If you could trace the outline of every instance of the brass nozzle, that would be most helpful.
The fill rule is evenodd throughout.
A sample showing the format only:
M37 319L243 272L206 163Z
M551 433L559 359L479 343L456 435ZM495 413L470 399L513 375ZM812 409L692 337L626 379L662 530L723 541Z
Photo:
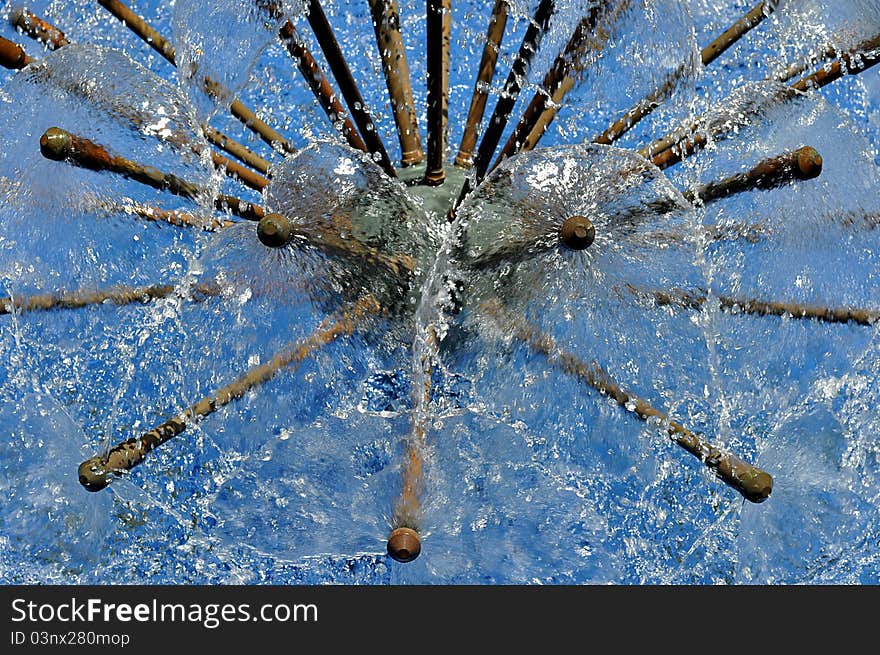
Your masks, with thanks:
M411 562L419 556L421 548L420 538L417 532L411 528L401 527L392 531L387 542L387 553L395 560L402 563Z

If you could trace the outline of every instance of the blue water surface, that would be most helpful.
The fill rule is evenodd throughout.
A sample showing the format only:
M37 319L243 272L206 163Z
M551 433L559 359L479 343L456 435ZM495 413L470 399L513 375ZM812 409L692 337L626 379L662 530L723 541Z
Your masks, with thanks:
M778 72L829 45L842 52L880 33L880 3L870 0L787 2L710 67L700 65L699 49L752 7L753 1L645 0L627 4L579 73L578 81L536 152L510 159L461 208L473 252L517 243L529 257L479 271L460 267L444 212L452 194L375 181L378 169L344 145L275 35L279 23L232 0L139 0L134 6L177 49L179 73L95 2L44 0L27 6L65 30L73 45L50 53L4 20L18 3L5 3L0 35L23 44L38 61L19 72L0 71L0 297L161 284L176 285L178 292L155 301L0 314L0 581L5 583L288 584L540 583L697 584L878 584L880 578L880 335L876 326L749 314L721 308L723 296L880 311L880 75L876 68L808 94L786 94ZM39 153L38 137L55 124L199 184L284 211L316 231L332 213L361 212L372 220L365 238L415 258L413 286L402 293L387 268L293 250L268 251L248 223L213 232L138 219L131 207L153 205L217 218L208 198L201 206L111 175L46 160ZM77 481L78 463L119 441L139 435L332 322L363 293L375 293L386 310L195 424L103 491L89 494ZM554 340L558 350L597 364L620 384L676 420L774 475L773 494L762 504L749 503L668 438L660 422L646 422L516 338L514 323L491 319L485 309L501 302ZM325 0L324 6L392 161L400 152L367 2ZM760 160L808 144L824 157L821 177L692 208L678 190L748 169ZM493 2L453 1L447 156L451 163L461 139ZM415 423L425 429L420 558L402 565L385 554ZM255 193L213 171L199 126L206 121L271 160L275 178L267 194ZM660 173L631 151L706 112L731 129L686 163ZM560 1L512 115L520 116L592 1ZM241 125L196 82L206 75L219 79L304 153L284 159ZM424 2L398 1L423 145L427 123ZM588 145L592 138L676 71L680 82L662 105L612 148ZM514 0L487 106L488 119L538 2ZM596 246L577 254L557 245L558 222L573 213L590 213L598 228ZM638 290L690 289L709 296L701 307L662 306ZM283 3L320 65L329 70L296 3ZM225 286L220 296L190 298L189 285L218 278ZM673 210L656 211L656 199L672 202Z

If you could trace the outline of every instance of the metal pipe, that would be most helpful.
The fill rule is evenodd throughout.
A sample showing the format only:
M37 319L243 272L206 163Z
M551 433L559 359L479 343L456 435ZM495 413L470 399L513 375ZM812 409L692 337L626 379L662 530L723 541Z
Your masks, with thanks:
M119 0L98 0L98 3L126 25L129 29L151 47L172 65L176 67L175 53L172 44L160 34L141 17L125 4Z
M364 152L369 152L367 146L351 121L337 94L329 82L293 25L288 21L280 29L280 37L317 100L324 110L334 127L340 130L351 147Z
M48 45L52 51L70 44L70 40L65 37L63 32L49 22L30 12L23 9L17 9L10 19L12 23L30 37ZM207 139L222 149L264 173L269 170L269 162L249 150L244 146L207 125L201 128ZM211 155L215 165L224 168L233 177L258 190L263 188L268 180L240 167L212 151ZM134 117L133 122L140 127L142 122Z
M701 50L701 59L704 66L708 65L736 43L746 34L757 26L775 10L779 0L764 0L756 5L744 16L737 21L708 45Z
M402 473L402 488L393 508L391 524L392 529L387 544L387 551L392 558L404 564L417 558L421 550L419 535L422 509L422 498L425 488L424 474L429 414L428 409L431 397L433 376L436 364L433 354L437 350L438 338L434 325L428 325L425 331L426 349L420 359L420 378L418 375L414 393L414 405L412 426L407 442Z
M681 78L687 69L685 64L669 74L661 86L629 109L598 136L593 139L593 143L608 145L613 144L643 119L652 113L673 90L678 86Z
M532 59L539 46L542 37L548 26L551 17L555 11L555 0L541 0L533 20L529 25L518 54L515 59L501 95L483 134L474 163L475 183L479 184L485 176L494 153L506 126L513 108L518 98L522 83L526 76Z
M757 189L764 190L775 188L799 180L808 180L818 177L822 170L822 157L813 147L805 146L796 150L763 160L747 171L728 176L716 181L700 185L683 192L684 197L691 203L698 201L707 204L734 194ZM475 270L481 270L494 267L503 263L511 264L554 248L558 242L538 238L537 233L530 242L509 243L502 247L491 248L476 257L463 260L462 265ZM566 218L560 226L560 242L571 249L579 250L589 247L595 239L595 227L587 217L575 215ZM629 214L618 216L615 220L624 222L637 215L662 214L682 209L680 203L669 199L660 199L644 204ZM645 171L644 166L633 169L620 171L621 177Z
M396 0L369 0L373 24L387 86L401 150L401 165L405 167L418 164L424 160L411 83L411 77L400 27L399 7Z
M520 92L522 83L526 76L532 59L548 26L551 17L555 11L555 0L541 0L534 17L530 23L496 106L483 134L473 166L474 176L466 178L456 202L450 209L447 218L452 223L455 219L457 207L462 201L485 177L490 163Z
M221 170L228 176L239 181L250 188L260 192L269 184L269 180L265 177L211 150L210 153L214 166Z
M209 142L246 164L257 170L264 175L268 175L270 166L269 161L258 155L230 137L208 125L202 127L204 135Z
M843 53L830 65L821 67L813 73L793 83L790 87L802 92L814 89L819 89L848 74L858 74L876 65L880 60L880 33L860 44L851 53Z
M15 70L20 70L35 60L27 54L22 46L0 36L0 65L8 69Z
M608 2L599 2L592 6L587 15L581 19L565 47L557 56L544 78L541 89L536 93L495 161L493 168L505 158L512 156L521 150L531 150L555 116L564 97L574 86L572 72L582 66L581 59L590 36L595 32L597 23L602 15L614 3ZM540 122L542 127L531 144L528 139ZM632 3L628 0L618 3L620 9L625 10ZM601 47L604 41L594 48Z
M739 298L723 295L712 295L711 302L717 302L720 309L736 314L785 317L803 320L814 320L822 322L839 324L848 323L869 327L876 325L880 320L880 311L859 308L812 305L791 302L767 301L750 298ZM711 301L705 292L695 292L679 289L669 291L643 290L627 284L629 291L633 294L652 298L658 306L672 306L691 309L701 310Z
M749 170L724 177L708 183L698 185L682 192L683 196L691 203L709 204L735 194L749 191L774 189L798 180L809 180L818 177L822 173L823 163L821 155L813 147L805 146L795 150L762 160ZM680 210L682 206L672 198L663 198L647 202L616 218L620 221L625 221L654 214L663 214ZM622 171L621 175L626 177L631 171Z
M780 82L787 82L796 77L803 74L809 68L819 62L834 59L838 56L836 50L832 47L827 47L816 55L814 55L810 58L789 66L773 78Z
M627 111L600 135L594 139L594 143L611 145L648 115L652 113L678 84L686 68L682 66L669 75L661 86ZM703 66L708 66L746 34L757 26L775 10L779 0L761 2L700 51Z
M66 161L80 167L92 170L112 172L145 185L196 201L207 199L210 195L204 188L173 175L110 153L106 148L87 139L70 133L57 127L48 129L40 138L40 148L44 157L57 161ZM221 210L228 210L238 217L248 220L260 220L265 214L263 208L235 197L221 194L214 199L214 206Z
M776 188L796 180L808 180L818 177L822 170L822 157L814 148L806 146L778 156L763 160L746 172L735 174L713 182L699 185L684 192L685 198L690 202L700 201L705 204L742 192L758 189L764 190Z
M57 294L41 294L28 296L0 298L0 314L7 314L37 311L48 311L58 309L77 309L92 305L98 305L110 302L119 306L140 302L144 303L157 299L165 298L175 293L176 287L172 285L154 285L138 287L119 286L98 290L82 290L74 292ZM197 297L217 296L222 292L217 284L194 285L189 291Z
M857 74L869 69L880 62L880 33L860 44L850 52L840 55L837 60L794 83L788 87L803 92L820 88L848 74ZM685 157L704 147L708 141L709 136L714 137L724 133L720 128L710 135L695 133L703 119L697 119L639 150L639 154L650 159L662 169L679 162Z
M102 146L58 128L51 128L40 138L41 153L47 158L58 161L65 161L90 170L111 172L146 185L197 201L209 198L209 193L206 189L173 175L110 153ZM353 239L345 239L334 229L317 229L302 225L290 228L288 241L295 241L296 245L308 245L330 257L346 257L359 260L382 269L397 277L406 278L415 271L416 263L407 255L391 255ZM229 211L234 215L245 220L261 222L265 219L279 216L267 213L261 205L251 203L230 195L220 194L213 201L214 207L221 211Z
M101 209L107 212L125 213L130 214L151 222L164 222L179 227L197 227L207 231L214 231L237 224L237 222L227 219L213 219L207 223L201 218L191 213L177 210L168 210L157 207L138 204L122 204L102 202Z
M45 45L48 49L53 50L66 46L70 43L62 30L24 8L14 8L10 15L10 23L29 37Z
M619 20L629 9L632 0L621 0L612 5L597 6L604 14L593 21L595 34L587 32L581 45L577 47L561 78L543 103L543 109L533 120L531 130L518 136L522 142L519 147L519 151L526 151L534 149L560 110L565 96L574 88L576 81L573 72L580 72L585 66L583 59L586 52L600 52L611 36L611 26ZM532 99L535 104L541 99ZM500 156L495 165L501 161Z
M339 234L341 230L350 233L350 222L349 229L341 228L348 222L339 216L331 216L329 225L310 226L302 223L293 223L286 217L277 213L265 214L257 226L257 236L266 247L281 248L291 244L298 248L303 242L326 255L341 258L355 259L367 264L374 268L382 268L384 274L390 274L400 282L401 286L408 286L410 277L416 272L416 262L410 256L403 254L398 255L385 253L356 239L345 238Z
M34 14L19 9L12 19L16 26L24 25L28 27L26 33L33 38L42 41L43 37L51 40L53 50L71 44L60 30ZM232 178L237 180L253 189L260 191L268 184L268 179L238 164L215 152L210 151L212 161L216 167ZM179 134L167 136L163 134L159 137L178 145L192 144L189 139ZM245 154L246 149L223 135L216 134L224 138L224 146L235 150L241 154ZM144 122L142 116L136 113L126 116L138 129L142 128ZM197 154L201 154L202 148L193 146L192 148ZM206 126L203 131L206 135L212 129ZM262 159L267 168L269 163ZM257 157L248 151L252 156Z

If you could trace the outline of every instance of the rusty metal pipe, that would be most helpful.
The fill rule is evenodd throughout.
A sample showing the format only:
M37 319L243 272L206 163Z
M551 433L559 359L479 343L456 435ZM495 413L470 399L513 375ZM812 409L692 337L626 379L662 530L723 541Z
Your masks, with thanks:
M20 70L35 60L27 54L22 46L5 38L0 37L0 65L8 69L15 70Z
M402 488L392 511L391 530L387 544L387 551L392 558L403 563L409 562L417 558L421 550L420 536L422 505L422 499L425 489L425 453L427 449L429 410L432 388L432 381L436 363L434 355L438 345L438 337L434 325L428 325L425 330L425 342L427 350L420 357L420 375L414 385L414 405L412 426L407 441L402 472Z
M13 15L11 20L15 26L22 27L29 36L42 42L45 38L53 50L69 45L69 41L58 28L33 13L18 9ZM242 166L215 152L211 151L211 158L215 166L229 176L258 191L263 189L268 183L268 179ZM203 130L206 136L211 132L224 146L249 159L248 154L253 156L252 161L256 162L261 159L236 142L206 126ZM191 142L185 137L175 134L169 138L162 136L162 140L167 140L178 145L184 145ZM136 113L127 117L139 130L143 125L143 118ZM201 154L201 147L192 147L197 154ZM262 161L268 170L268 162Z
M239 181L250 188L257 191L262 191L269 183L269 179L236 162L229 159L213 151L210 151L210 156L215 167L221 170L228 176Z
M862 73L880 62L880 34L864 41L848 53L843 53L834 61L792 84L790 88L803 92L821 88L846 75ZM696 132L702 120L698 119L653 142L639 150L639 154L651 160L660 168L665 168L679 162L684 158L705 147L709 138L718 136L724 132L719 130L710 135Z
M685 198L692 202L699 201L705 204L739 193L758 189L765 190L776 188L797 180L807 180L815 178L821 174L823 162L820 154L811 146L805 146L796 150L763 160L746 172L735 174L713 182L699 185L684 192Z
M539 46L542 37L555 10L555 0L541 0L533 19L530 23L504 86L504 89L496 105L492 115L483 133L473 165L473 176L466 179L456 200L447 217L450 222L455 221L456 209L466 196L484 179L491 161L518 97L532 59Z
M595 143L610 145L619 139L643 119L652 113L678 84L686 68L681 66L668 76L662 85L628 110L600 135L594 139ZM700 51L703 66L708 66L746 34L757 26L775 10L779 0L761 2Z
M202 129L206 139L211 143L264 175L268 175L270 166L269 161L258 155L233 139L225 134L209 126L205 125Z
M769 301L752 298L741 298L724 295L712 295L711 302L717 302L720 309L734 314L785 317L793 319L810 320L838 324L852 323L870 328L880 322L880 311L861 308L824 306L782 301ZM668 306L699 310L705 308L710 302L710 297L703 291L697 292L679 289L669 291L643 290L627 284L627 289L635 295L650 298L659 306Z
M99 305L109 302L119 306L136 303L144 303L173 295L177 291L174 285L154 285L137 287L120 286L96 290L82 290L73 292L56 294L40 294L27 296L0 298L0 314L7 314L37 311L49 311L57 309L77 309L93 305ZM221 291L219 286L214 284L193 285L189 292L196 299L219 295Z
M548 26L551 17L555 11L555 0L541 0L534 17L528 28L519 51L512 66L501 96L483 134L474 163L475 182L479 184L485 176L492 158L520 93L522 82L526 76L532 59Z
M860 44L851 53L842 53L829 65L821 67L813 73L793 83L791 87L802 92L815 89L819 89L849 74L856 74L866 71L880 62L880 33Z
M65 46L70 43L63 31L40 17L24 8L18 7L11 12L9 21L12 25L31 38L43 44L50 50L55 50Z
M202 187L147 165L141 164L111 153L103 146L54 126L46 131L40 138L41 153L48 159L67 162L89 170L111 172L145 185L196 201L208 198L210 194ZM265 214L263 208L235 197L221 194L214 199L214 206L219 210L228 210L235 215L246 220L260 220Z
M427 0L426 6L427 52L427 118L428 128L427 151L427 164L423 183L430 186L438 186L444 183L445 179L444 165L448 114L449 53L451 21L451 0Z
M701 59L704 66L709 65L728 49L737 43L743 36L756 27L774 12L779 0L764 0L756 5L744 16L738 20L725 31L701 50Z
M293 25L288 21L280 29L280 38L299 69L313 94L323 108L331 123L339 130L346 139L350 146L365 153L369 152L368 148L349 117L339 98Z
M495 161L493 168L499 165L502 160L515 154L521 150L532 149L536 143L528 143L528 138L539 124L543 124L539 135L543 134L555 114L566 93L574 87L573 72L582 64L577 60L581 59L590 36L594 33L599 17L614 3L606 2L599 2L592 7L588 13L578 24L563 50L559 53L544 78L541 89L534 96ZM619 5L626 7L630 4L629 0L625 0Z

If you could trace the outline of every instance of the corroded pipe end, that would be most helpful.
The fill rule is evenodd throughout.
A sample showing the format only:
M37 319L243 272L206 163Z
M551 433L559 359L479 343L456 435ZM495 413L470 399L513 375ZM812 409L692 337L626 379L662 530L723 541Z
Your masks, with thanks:
M800 179L812 179L817 177L822 173L823 161L821 156L816 149L808 146L802 148L798 151L797 168L797 174Z
M20 45L4 38L0 37L0 65L8 69L15 70L22 69L32 61Z
M718 466L717 472L727 484L735 488L749 501L755 503L760 503L764 501L770 496L773 486L773 479L768 473L732 455L728 455Z
M402 167L408 167L417 165L424 161L424 153L420 150L407 150L402 153L401 160Z
M420 539L418 534L414 529L403 527L393 529L389 537L387 545L387 553L395 560L402 563L411 562L419 556L421 548Z
M25 12L24 8L20 6L15 6L10 12L9 17L9 21L12 26L19 26L25 19Z
M110 478L107 464L103 457L99 456L95 456L83 462L78 469L78 476L80 484L87 490L92 492L96 492L101 490L108 486L110 482Z
M749 471L739 479L740 485L740 489L746 499L754 503L760 503L766 500L772 492L773 484L772 476L766 472L755 467L751 467Z
M73 154L72 139L70 134L61 128L55 127L50 127L40 138L40 148L42 155L48 159L59 161L63 161L69 158Z
M259 222L257 226L257 234L260 241L268 247L275 248L279 248L285 246L292 238L293 230L289 220L281 214L271 213L263 217Z
M560 237L563 243L572 250L583 250L589 247L594 242L596 233L595 228L590 220L582 216L574 215L566 219L563 223L560 230Z
M438 169L426 171L423 179L423 183L428 186L439 186L445 183L446 177L445 170L441 168Z

